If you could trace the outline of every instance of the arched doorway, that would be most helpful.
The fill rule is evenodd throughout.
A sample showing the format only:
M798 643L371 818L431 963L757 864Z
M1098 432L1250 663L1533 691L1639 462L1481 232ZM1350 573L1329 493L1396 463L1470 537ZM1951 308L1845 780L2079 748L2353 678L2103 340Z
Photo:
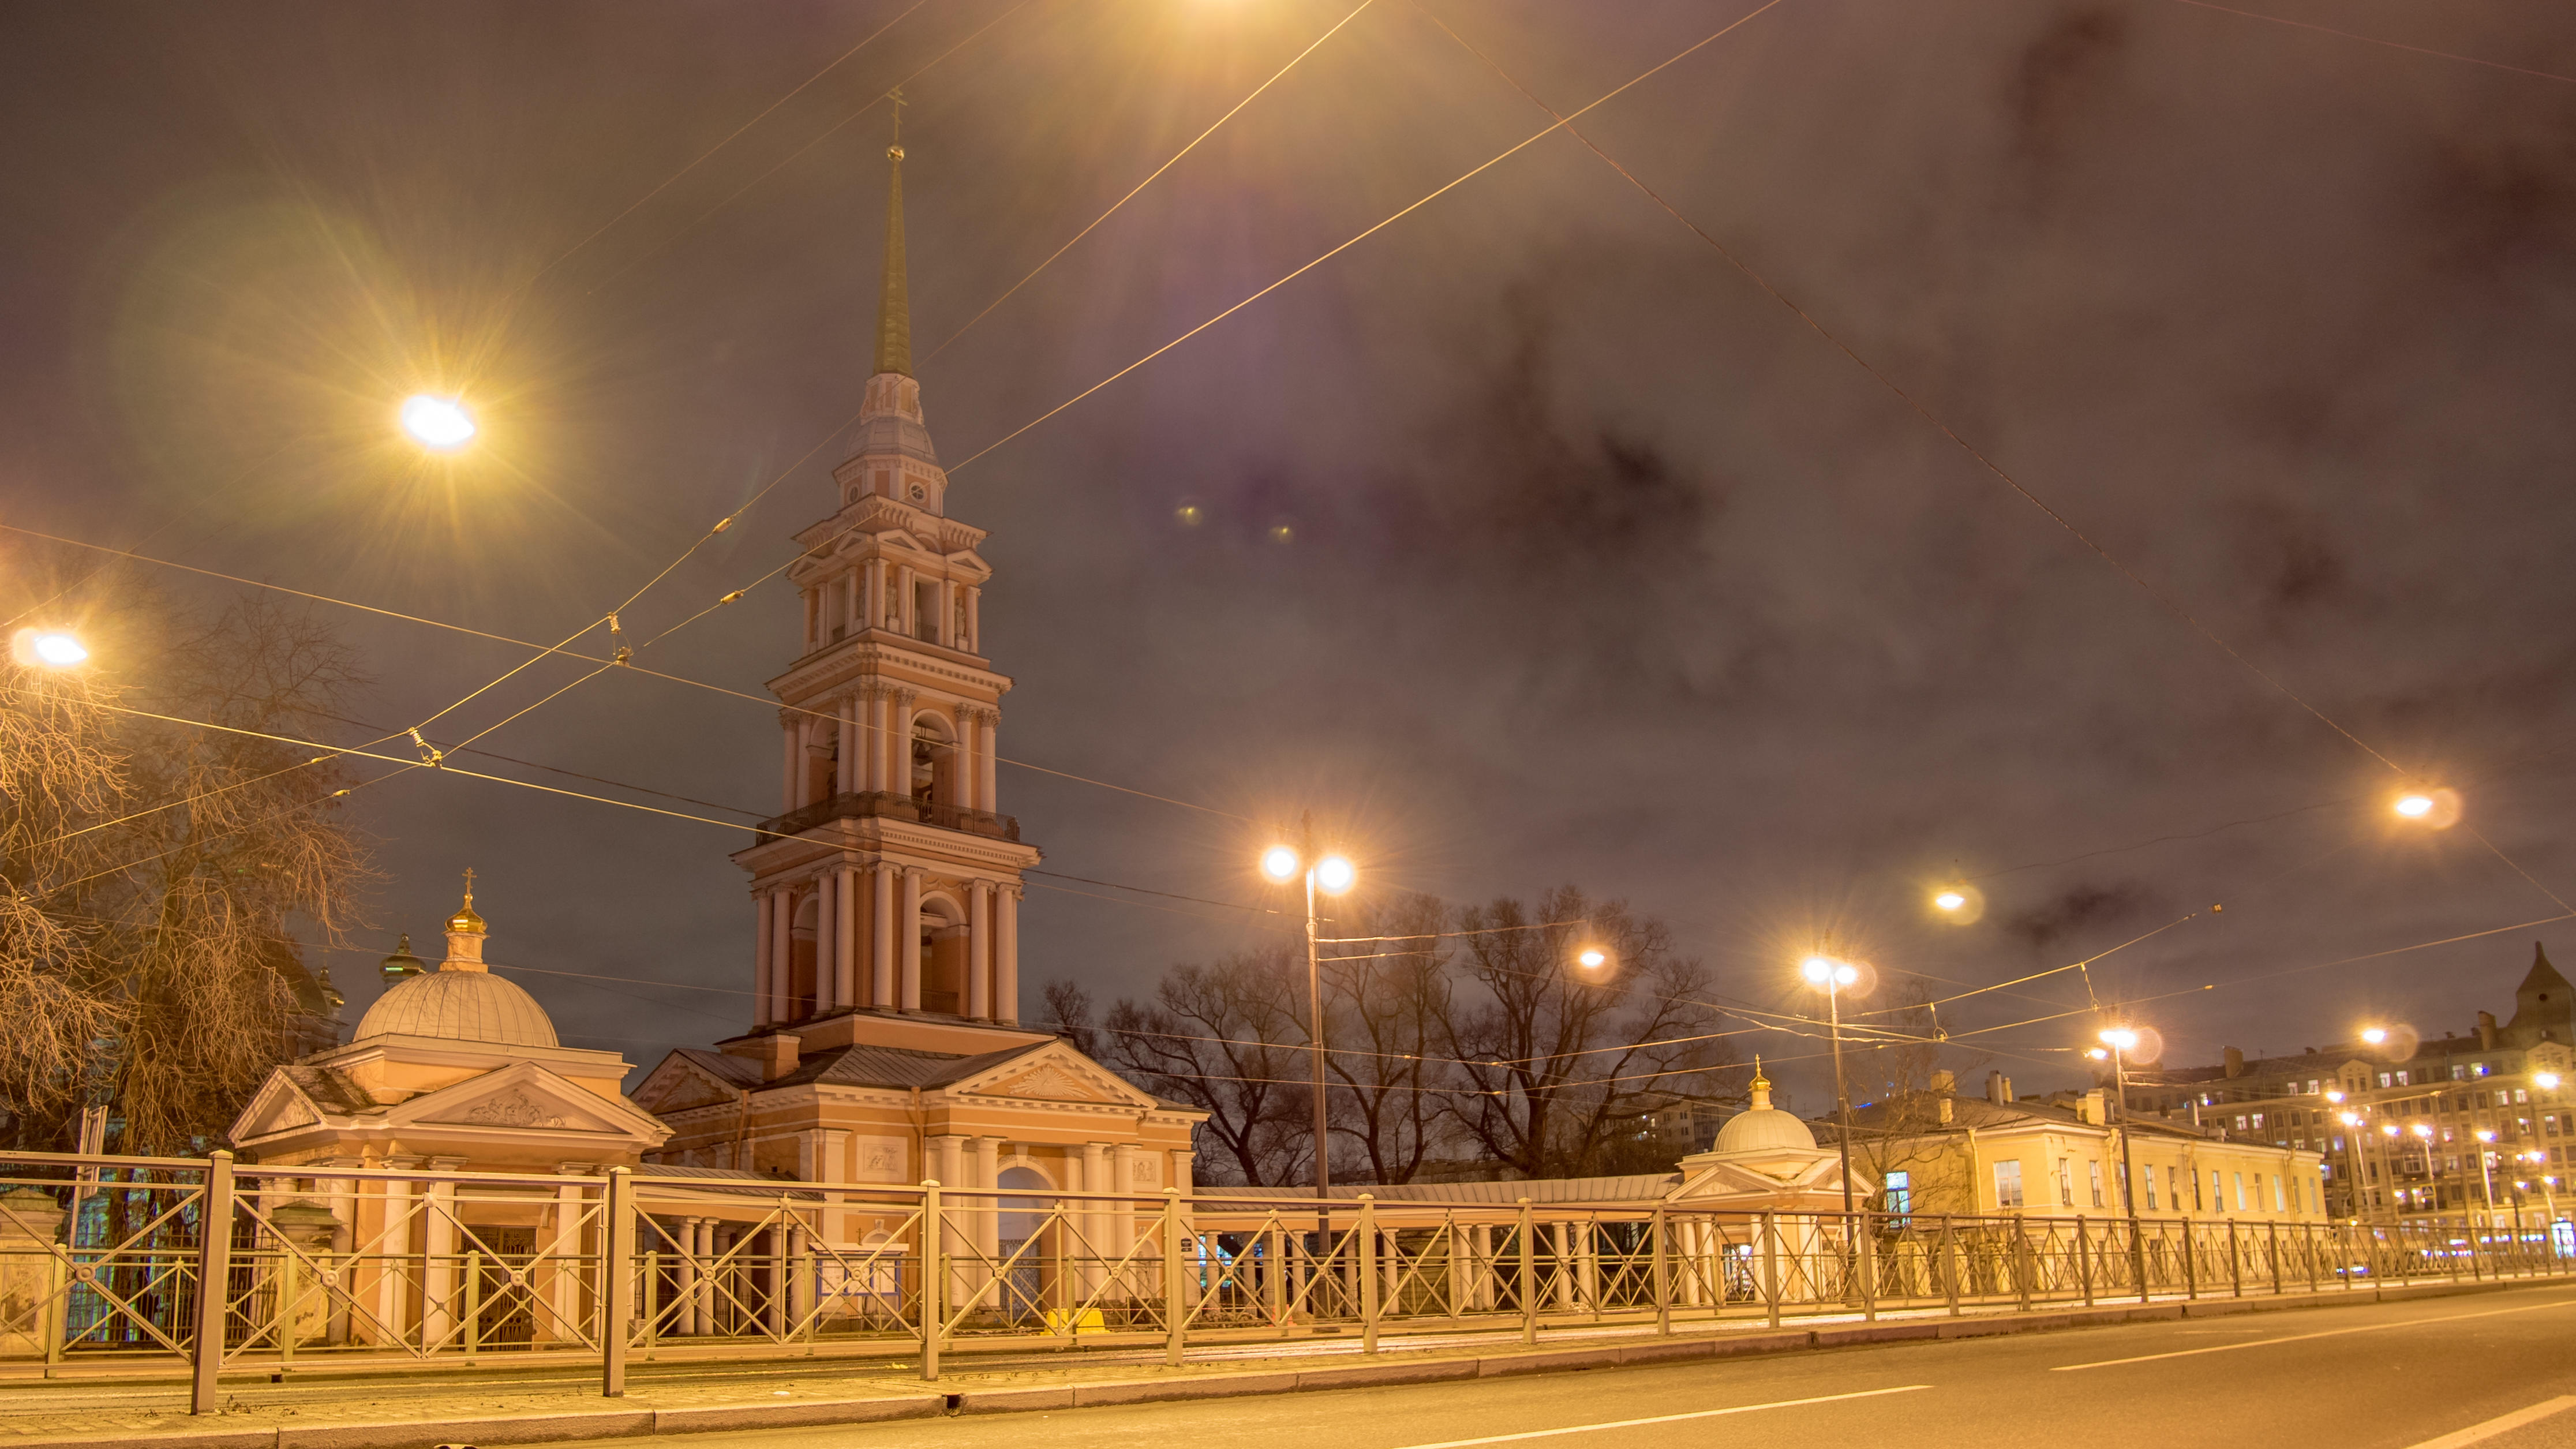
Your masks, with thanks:
M962 1015L966 1007L968 933L963 906L943 893L923 898L920 919L921 1005L925 1011Z
M1033 1322L1043 1319L1045 1282L1042 1246L1034 1241L1041 1236L1053 1202L1042 1197L1003 1197L997 1200L997 1236L999 1261L1010 1265L1002 1275L996 1308L1012 1323ZM1006 1192L1018 1190L1044 1191L1052 1187L1043 1174L1033 1167L1017 1165L1002 1169L996 1177L996 1187Z

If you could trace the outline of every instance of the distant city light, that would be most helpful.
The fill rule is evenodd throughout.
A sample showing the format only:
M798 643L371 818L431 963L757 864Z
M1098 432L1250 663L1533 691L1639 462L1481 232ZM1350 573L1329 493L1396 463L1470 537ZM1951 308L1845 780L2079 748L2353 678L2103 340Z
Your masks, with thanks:
M401 425L414 439L429 449L443 451L461 447L476 435L477 425L459 400L420 393L406 400L400 410Z

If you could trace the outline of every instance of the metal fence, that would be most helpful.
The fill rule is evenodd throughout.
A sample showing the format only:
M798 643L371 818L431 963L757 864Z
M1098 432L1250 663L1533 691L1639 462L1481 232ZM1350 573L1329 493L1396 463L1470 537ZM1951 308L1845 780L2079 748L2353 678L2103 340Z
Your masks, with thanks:
M622 1168L596 1175L470 1173L435 1167L237 1166L226 1153L202 1160L29 1154L0 1158L0 1374L62 1374L92 1363L185 1369L206 1412L220 1372L282 1373L319 1361L473 1364L539 1356L597 1361L607 1394L620 1394L630 1360L904 1351L934 1380L945 1352L1086 1345L1154 1349L1176 1364L1190 1346L1353 1334L1371 1352L1382 1335L1516 1330L1525 1343L1552 1327L1616 1323L1664 1333L1815 1318L2012 1311L2043 1305L2352 1290L2368 1283L2562 1276L2576 1269L2563 1229L2469 1237L2444 1231L2297 1220L1705 1212L1649 1203L1480 1205L1167 1192L1142 1196L1031 1189L805 1183Z

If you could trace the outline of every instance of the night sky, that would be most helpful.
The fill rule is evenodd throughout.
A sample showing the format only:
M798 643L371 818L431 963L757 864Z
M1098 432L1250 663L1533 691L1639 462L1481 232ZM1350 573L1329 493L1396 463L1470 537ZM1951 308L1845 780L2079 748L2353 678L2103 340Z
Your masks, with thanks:
M1552 135L969 466L985 446L1540 128L1545 114L1404 0L1380 0L1063 258L943 351L940 342L1357 3L1347 0L950 0L717 6L617 3L12 7L0 13L0 469L7 522L523 639L555 641L619 601L775 476L786 481L623 615L640 642L785 562L790 532L820 517L870 358L888 117L867 103L904 75L915 348L954 515L990 529L986 648L1007 674L1002 755L1206 809L1005 766L1001 800L1057 872L1219 902L1265 902L1251 862L1274 822L1311 808L1378 889L1473 900L1571 882L1664 918L1740 1003L1801 1009L1793 962L1826 930L1884 971L1982 985L2088 955L2223 902L2092 967L2091 990L2162 1030L2174 1065L2336 1040L2367 1016L2439 1030L2510 1002L2537 938L2576 968L2574 901L2576 622L2576 15L2546 4L2267 0L2270 14L2497 63L2485 66L2171 0L1935 6L1788 0L1583 118L1591 139L2174 605L2169 610L2009 488L1572 137ZM746 1025L752 929L736 830L414 770L354 797L389 879L355 951L328 957L356 1020L397 929L427 950L469 864L499 962L702 990L522 974L571 1042L652 1060ZM620 672L580 685L480 746L663 797L482 758L470 767L704 815L776 809L776 719L759 703ZM1256 945L1279 917L1039 877L1025 907L1023 979L1137 993L1167 964ZM1446 21L1550 105L1570 111L1753 7L1432 3ZM321 605L377 680L355 717L390 730L434 713L527 657L507 645ZM796 600L774 580L644 653L667 671L757 695L796 652ZM462 389L486 428L477 449L430 463L391 430L394 406L419 388ZM1978 1038L2026 1090L2072 1080L2081 1015ZM2074 973L1944 1009L1961 1032L2084 1006ZM432 727L450 742L535 701L587 667L548 660ZM2461 826L2400 827L2387 802L2410 778L2462 792ZM1925 892L1970 876L1989 897L1977 924L1936 922ZM181 602L225 586L125 565Z

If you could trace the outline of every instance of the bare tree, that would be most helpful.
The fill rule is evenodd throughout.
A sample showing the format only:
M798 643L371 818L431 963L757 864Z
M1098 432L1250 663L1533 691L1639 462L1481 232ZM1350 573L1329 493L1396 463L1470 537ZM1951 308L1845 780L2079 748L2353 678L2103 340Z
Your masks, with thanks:
M313 1044L314 1025L337 1005L325 972L307 967L299 930L339 941L371 876L363 845L340 811L351 781L335 758L286 741L320 737L360 681L346 651L311 618L251 599L194 624L169 607L130 608L100 626L116 643L114 662L60 675L0 664L0 869L8 873L0 919L0 999L13 1029L0 1080L20 1141L62 1141L66 1116L89 1098L109 1102L128 1151L190 1152L212 1144L271 1067Z
M1332 1080L1334 1117L1367 1167L1366 1180L1378 1183L1408 1183L1455 1131L1447 1097L1460 1084L1455 1067L1443 1058L1438 1025L1451 1010L1452 981L1446 907L1433 897L1415 895L1382 907L1346 913L1336 927L1346 938L1324 946L1328 1074ZM1337 1165L1335 1180L1349 1180Z
M1944 1069L1945 1047L1930 982L1909 975L1891 984L1885 1006L1844 1011L1846 1076L1856 1100L1851 1152L1857 1174L1877 1184L1872 1206L1887 1209L1890 1173L1906 1173L1910 1205L1920 1210L1927 1202L1973 1204L1954 1153L1946 1150L1942 1134L1949 1121L1952 1073ZM1840 1125L1829 1120L1819 1137L1830 1145ZM1925 1174L1940 1174L1957 1181L1926 1182Z
M1704 966L1675 954L1662 922L1632 917L1621 902L1595 902L1570 885L1543 896L1535 913L1510 898L1462 911L1460 972L1472 989L1456 992L1440 1021L1440 1039L1476 1094L1454 1100L1453 1118L1491 1158L1526 1178L1600 1171L1613 1123L1656 1098L1714 1094L1707 1069L1732 1060L1721 1039ZM1573 959L1584 945L1599 946L1608 960L1589 971Z
M1150 1092L1204 1109L1210 1114L1196 1141L1198 1168L1207 1181L1273 1185L1294 1181L1310 1168L1303 1016L1304 968L1301 951L1284 943L1240 953L1206 964L1179 964L1166 971L1148 1004L1120 998L1098 1031L1098 1059Z

